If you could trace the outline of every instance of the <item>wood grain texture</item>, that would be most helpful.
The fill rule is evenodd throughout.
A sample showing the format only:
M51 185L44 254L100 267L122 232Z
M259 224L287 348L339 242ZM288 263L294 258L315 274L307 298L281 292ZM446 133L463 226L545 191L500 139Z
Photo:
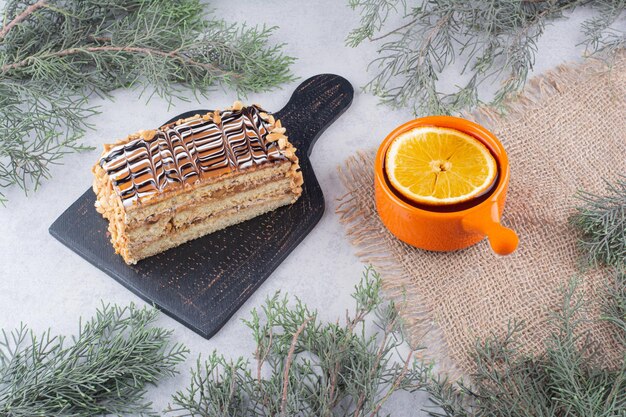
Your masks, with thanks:
M297 148L304 179L302 196L296 203L203 237L139 262L133 266L126 265L120 256L115 254L107 236L107 223L94 208L95 196L90 188L54 222L49 230L53 236L89 262L109 275L143 299L153 304L172 317L204 337L209 338L217 332L313 228L322 217L325 205L323 194L309 160L314 143L325 129L351 105L354 90L348 81L337 75L323 74L309 78L298 87L285 107L274 114L287 129L288 138ZM195 110L176 116L172 120L207 111Z

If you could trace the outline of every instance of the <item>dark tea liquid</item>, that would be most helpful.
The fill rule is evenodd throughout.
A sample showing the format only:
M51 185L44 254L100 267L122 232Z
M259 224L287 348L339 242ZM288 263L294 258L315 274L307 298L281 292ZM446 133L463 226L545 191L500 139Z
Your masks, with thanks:
M496 176L490 187L478 196L467 201L455 204L439 205L433 205L421 204L407 198L401 193L396 190L388 179L385 167L383 165L383 172L386 184L399 199L412 206L424 210L443 213L460 211L465 210L481 203L489 198L497 187L500 175L500 167L497 159L490 150L496 162L497 170Z

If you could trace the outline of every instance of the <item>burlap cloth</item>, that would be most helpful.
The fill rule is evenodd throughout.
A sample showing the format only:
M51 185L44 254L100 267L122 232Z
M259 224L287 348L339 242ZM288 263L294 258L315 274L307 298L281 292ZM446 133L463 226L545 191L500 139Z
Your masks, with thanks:
M443 369L455 375L470 374L474 368L470 354L477 340L493 335L504 335L509 321L520 320L527 324L519 339L528 352L541 352L551 329L545 324L563 302L562 289L572 277L581 277L580 290L589 301L588 319L600 317L600 303L609 273L597 270L584 270L581 266L577 234L568 221L577 203L575 193L580 189L603 194L607 182L626 172L626 53L620 53L610 70L603 62L588 59L583 63L563 66L530 81L521 95L510 102L505 117L487 108L464 116L489 128L503 143L510 157L511 178L503 224L516 230L520 238L520 246L514 254L504 257L493 254L486 240L468 249L449 253L437 253L416 249L395 239L380 222L375 208L373 184L373 150L352 156L339 171L348 193L339 201L337 210L347 227L347 232L364 262L373 264L382 273L386 294L399 302L413 346L426 346L424 357L436 360ZM595 320L586 324L606 366L614 366L623 353L614 339L613 329L604 322Z

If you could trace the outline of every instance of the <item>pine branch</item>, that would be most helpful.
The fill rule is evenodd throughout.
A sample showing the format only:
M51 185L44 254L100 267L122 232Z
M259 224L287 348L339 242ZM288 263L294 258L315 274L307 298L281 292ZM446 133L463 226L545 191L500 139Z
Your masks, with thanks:
M347 44L352 47L356 47L366 39L371 39L375 32L380 31L390 14L394 12L406 11L406 0L349 0L349 5L353 10L357 9L361 9L361 13L360 26L349 33L347 40Z
M34 64L39 59L52 59L65 57L73 55L81 54L116 53L140 54L149 56L153 55L167 59L175 59L180 61L185 65L196 66L208 71L212 71L223 76L227 74L212 64L198 62L175 51L166 52L152 48L123 46L93 46L82 48L71 48L45 54L35 57L32 56L21 61L3 65L0 69L0 76L12 72ZM228 74L236 79L240 76L236 73ZM98 42L103 42L107 38L98 38Z
M617 270L614 275L613 285L608 286L607 295L604 301L604 319L611 323L617 328L619 341L626 351L626 271L621 271Z
M266 301L262 316L255 310L247 324L257 342L256 357L262 370L253 373L249 363L243 359L229 361L216 352L204 361L199 358L192 372L189 386L172 397L173 405L165 412L179 416L241 417L279 415L309 417L333 417L337 416L372 417L380 415L383 405L397 392L427 390L436 409L428 410L431 415L451 417L488 416L623 416L626 412L626 354L621 369L606 370L586 334L577 330L588 318L584 301L574 280L563 290L563 302L551 320L552 332L546 343L545 354L523 355L517 336L524 329L522 324L512 322L504 338L497 335L477 342L474 355L477 371L472 377L472 384L454 383L432 373L430 368L414 360L411 351L402 362L397 362L397 349L405 345L395 305L382 301L380 277L369 267L354 294L356 309L351 317L347 315L345 324L320 322L316 314L298 300L295 305L277 294ZM0 414L4 416L61 415L69 416L110 414L157 415L145 399L146 387L176 372L176 367L189 353L183 346L169 344L171 332L150 326L158 315L155 310L137 309L132 305L128 308L103 306L93 319L80 326L78 335L69 342L48 332L37 338L23 327L0 338ZM614 289L609 295L604 319L613 323L626 353L626 281L623 274L617 276Z
M53 415L74 416L116 414L159 415L151 410L151 404L144 399L147 384L155 384L165 377L176 374L176 366L186 358L188 350L181 345L169 345L171 332L157 327L151 327L159 313L153 309L138 309L133 305L127 308L104 305L91 320L80 324L78 334L69 341L63 336L53 336L49 330L38 338L24 326L10 333L3 332L0 341L0 415L9 417L28 416L49 416Z
M589 264L596 266L601 265L610 265L622 270L626 270L626 177L622 177L614 184L607 184L607 190L605 195L596 195L580 191L578 197L582 205L578 207L575 214L572 218L572 223L581 231L580 245Z
M2 30L0 30L0 41L4 39L6 35L10 30L21 22L26 19L36 11L41 8L46 6L46 0L40 0L35 3L29 6L21 13L9 22L3 26Z
M623 11L626 10L626 0L594 0L594 7L598 9L599 15L584 22L582 26L582 31L586 38L585 43L588 53L593 54L597 52L601 52L605 55L610 55L620 49L626 48L626 30L623 25L619 26L619 20L624 18Z
M415 391L421 389L429 368L414 360L411 352L401 363L395 361L397 348L405 344L401 334L401 324L394 306L383 302L380 295L380 277L369 267L354 294L357 305L353 317L347 317L343 327L337 323L320 323L316 312L310 310L298 300L294 307L290 306L288 299L277 294L266 301L262 316L255 310L247 323L257 343L255 355L258 363L254 373L242 358L232 362L215 353L203 363L199 360L192 374L190 385L186 390L177 392L169 412L179 416L309 416L321 417L346 416L361 417L378 416L383 405L398 391ZM370 335L366 323L371 314L376 316L374 323L380 331Z
M597 10L597 15L584 23L581 29L586 38L585 44L589 54L610 58L614 52L626 45L626 33L619 27L626 8L626 0L603 0L599 1L579 0L542 1L495 0L481 1L447 0L405 2L393 0L350 0L349 5L361 13L360 26L350 32L346 40L347 45L354 47L366 40L379 44L378 55L367 67L375 74L363 89L380 97L382 102L395 108L408 107L416 114L450 114L471 109L484 102L497 107L523 87L534 64L538 41L547 23L562 18L564 13L582 6L589 6ZM439 78L456 60L463 63L457 77L468 81L458 85L451 93L440 90ZM494 84L499 86L493 97L488 99L479 94L479 86ZM394 14L403 22L397 27L389 29L386 23Z
M285 364L283 374L283 384L282 397L280 409L280 413L281 417L286 416L287 408L287 402L289 390L289 378L291 366L293 363L295 351L296 346L300 335L308 324L314 317L308 317L301 324L293 335L292 340L287 356L285 360Z
M193 91L196 96L202 96L216 85L232 88L239 94L265 91L294 79L289 68L294 59L282 53L283 45L270 45L270 38L275 28L229 24L208 14L206 6L195 0L54 0L38 1L10 0L6 3L4 22L0 31L0 157L0 189L18 185L26 191L37 188L42 180L49 177L49 165L59 162L65 153L84 150L79 142L88 127L88 117L96 112L88 103L93 94L105 97L116 88L138 88L149 97L156 94L169 100L176 98L185 99L184 89Z
M379 276L369 267L354 294L357 306L352 317L347 316L343 327L337 323L320 324L316 313L298 301L292 308L287 298L277 294L266 301L262 315L255 310L247 323L257 343L255 355L259 366L253 371L245 359L230 361L215 352L203 363L199 358L188 389L175 393L172 406L166 412L179 416L268 416L333 417L338 416L371 417L380 415L383 405L398 391L428 391L433 405L427 410L431 416L443 417L498 416L520 417L589 416L623 416L626 412L626 354L621 369L606 369L586 334L578 329L590 318L576 280L563 289L563 302L551 320L551 333L545 342L545 353L525 355L517 335L525 329L522 323L511 323L505 336L495 335L476 343L473 355L477 371L471 377L472 384L453 383L431 371L429 367L412 360L412 350L402 362L396 362L395 349L405 345L395 305L382 302ZM606 316L590 320L607 320L615 326L626 350L626 294L623 290L625 281L623 275L608 300ZM365 325L373 313L376 332L369 332Z

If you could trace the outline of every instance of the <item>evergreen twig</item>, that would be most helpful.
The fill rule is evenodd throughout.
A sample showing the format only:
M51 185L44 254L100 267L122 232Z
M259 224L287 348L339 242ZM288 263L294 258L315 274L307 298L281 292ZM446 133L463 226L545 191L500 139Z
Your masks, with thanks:
M403 361L397 362L399 348L406 345L395 305L382 301L380 277L369 267L354 294L356 308L352 316L346 315L345 324L320 322L316 313L298 300L294 306L277 294L266 301L262 316L255 309L247 323L257 343L255 370L242 357L232 362L215 352L204 361L198 358L189 386L172 397L173 404L165 412L178 416L244 417L267 416L333 417L337 416L372 417L381 415L383 405L398 391L427 391L435 408L427 410L432 416L447 417L493 416L538 417L574 416L601 417L626 416L626 279L620 274L608 298L604 319L614 325L624 350L623 365L617 369L606 369L594 346L578 328L588 314L575 280L565 289L563 303L551 322L552 330L543 354L523 354L517 336L524 326L513 322L504 337L493 336L476 344L474 356L477 371L472 377L472 384L453 383L433 373L431 368L414 359L411 350ZM69 345L63 337L52 337L48 331L39 339L23 327L0 340L0 415L12 416L53 415L75 416L111 414L157 415L144 398L147 386L172 373L189 351L180 345L168 346L171 332L149 326L158 314L155 310L104 306L92 320L80 326L80 332Z
M522 88L534 64L538 40L543 33L546 24L581 6L589 6L597 11L596 15L583 23L581 30L585 37L586 53L609 57L617 50L626 46L626 32L621 24L626 10L626 0L549 0L543 1L521 0L349 0L349 6L361 13L360 25L348 34L346 41L349 46L355 47L365 41L378 42L378 56L369 64L375 75L363 89L380 97L382 103L395 107L410 107L415 114L450 114L470 109L484 102L490 102L492 106L499 106L507 98ZM458 75L461 82L450 92L443 91L438 82L441 76L455 61L462 62ZM479 86L500 83L492 100L487 100L479 92ZM399 17L401 21L396 28L388 29L385 25L392 16Z
M563 302L551 320L552 332L546 341L544 353L526 354L517 337L524 328L523 323L511 323L505 335L494 335L476 343L473 355L477 370L471 377L471 384L453 382L433 372L430 367L412 358L412 350L400 363L394 352L401 346L405 346L395 305L382 302L380 291L380 277L369 267L353 295L358 304L354 315L346 317L345 324L319 322L316 314L299 301L293 307L277 294L266 301L262 317L255 309L248 324L258 345L255 354L258 366L253 368L243 357L231 362L215 351L204 363L199 359L188 388L175 394L168 412L178 416L238 416L243 417L284 415L304 417L379 416L385 402L398 391L428 391L432 404L426 411L432 416L445 417L531 416L542 417L576 416L595 417L624 416L626 411L626 281L623 275L608 300L604 318L590 318L575 279L563 291ZM622 367L607 369L587 333L578 330L585 320L607 320L614 325L624 350ZM374 314L375 333L368 332L365 325Z
M605 195L597 195L581 191L577 194L582 205L577 208L576 212L572 218L572 223L581 231L580 245L589 264L594 266L607 265L626 270L626 177L621 177L613 184L607 184L607 189Z
M206 6L195 0L10 0L6 2L0 36L0 203L5 200L1 190L15 185L27 191L35 188L50 175L50 164L58 163L65 153L88 149L79 142L88 127L88 118L98 111L87 103L93 93L107 98L112 90L119 88L139 88L150 96L156 94L169 100L174 98L185 99L182 88L188 88L198 95L204 95L212 86L219 85L235 89L239 94L264 91L293 79L289 68L294 59L283 54L281 45L270 45L269 38L275 28L228 24L208 13Z
M151 410L151 404L144 399L147 384L155 384L163 378L177 373L176 366L186 358L188 351L183 345L170 345L171 331L151 326L159 313L154 309L139 309L132 305L127 308L103 305L91 320L80 324L78 334L69 341L64 337L52 335L50 330L38 337L23 326L10 333L3 331L0 340L0 415L8 417L105 415L109 414L160 415Z
M608 321L617 327L619 342L626 348L626 271L622 270L623 271L616 270L614 276L612 285L609 285L607 291L607 296L604 301L604 319Z
M414 359L411 351L402 362L396 362L397 348L405 344L401 331L401 324L394 305L383 302L380 293L380 276L369 267L354 294L356 309L352 317L346 315L346 323L320 323L316 312L309 310L299 299L294 306L290 306L286 297L282 298L277 294L267 300L263 310L263 318L255 309L246 324L252 331L257 347L255 354L257 365L254 372L243 358L231 362L215 352L204 362L199 360L192 374L190 386L184 391L176 392L169 412L179 416L276 416L331 417L335 416L372 417L380 415L382 406L397 391L415 391L421 389L430 369ZM376 332L372 334L368 329L371 315L375 316Z

